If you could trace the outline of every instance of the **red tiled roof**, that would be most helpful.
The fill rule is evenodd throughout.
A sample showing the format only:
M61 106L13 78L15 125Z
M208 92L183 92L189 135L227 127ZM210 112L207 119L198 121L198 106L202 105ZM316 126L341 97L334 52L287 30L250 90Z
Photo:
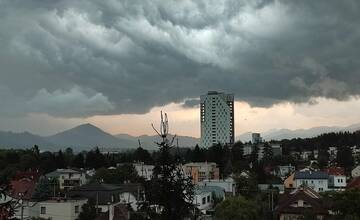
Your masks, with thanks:
M328 167L330 168L325 168L323 171L327 173L329 174L327 175L341 176L345 176L345 169L341 167Z
M30 179L24 178L23 179L17 180L12 180L10 183L11 188L10 189L10 196L15 197L13 198L19 199L21 198L26 200L30 200L35 190L36 186L36 182Z
M351 181L347 186L347 188L352 189L360 189L360 177L357 177L351 180Z
M14 180L19 180L25 178L32 179L30 180L38 181L41 175L39 171L37 170L29 170L25 171L17 171L13 179Z

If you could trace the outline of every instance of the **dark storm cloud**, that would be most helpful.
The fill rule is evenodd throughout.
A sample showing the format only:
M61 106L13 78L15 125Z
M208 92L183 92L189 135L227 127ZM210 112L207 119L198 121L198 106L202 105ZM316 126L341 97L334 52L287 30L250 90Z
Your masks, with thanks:
M0 116L34 113L46 113L54 116L71 117L83 117L100 114L144 113L153 107L175 102L184 103L184 106L194 106L194 99L211 89L235 93L236 98L258 106L267 106L284 101L297 102L311 102L316 96L345 100L360 93L359 79L360 13L360 3L356 1L324 1L250 1L224 0L202 1L198 0L168 1L155 0L151 1L133 0L86 1L0 0L0 98L2 105Z

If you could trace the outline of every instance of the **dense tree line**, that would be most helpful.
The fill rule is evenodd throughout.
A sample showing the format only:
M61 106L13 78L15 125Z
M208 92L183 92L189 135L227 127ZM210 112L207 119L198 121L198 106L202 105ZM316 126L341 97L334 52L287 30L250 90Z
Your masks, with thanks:
M311 138L295 138L290 140L286 139L279 141L275 141L279 143L283 146L283 152L288 153L291 151L296 151L300 152L305 151L310 151L314 150L327 149L330 147L345 147L360 146L360 130L355 132L333 132L324 134Z

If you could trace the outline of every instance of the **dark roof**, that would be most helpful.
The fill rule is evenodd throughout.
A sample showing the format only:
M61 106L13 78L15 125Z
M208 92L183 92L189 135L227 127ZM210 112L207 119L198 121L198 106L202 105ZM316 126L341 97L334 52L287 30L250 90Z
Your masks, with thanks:
M329 214L328 213L326 202L319 194L310 188L308 187L303 187L296 189L290 193L285 194L280 197L278 205L274 211L278 214L284 213L297 214L303 214L305 210L313 210L311 211L317 214L325 215ZM306 207L298 207L291 205L298 201L302 200L304 201L311 206L311 207L304 208Z
M54 171L46 174L45 176L48 177L58 177L62 174L74 174L81 173L83 172L78 170L72 169L58 169Z
M345 176L345 169L341 167L327 167L329 168L325 168L323 171L327 173L329 174L327 175L340 176Z
M93 184L88 184L77 187L72 190L73 191L115 191L123 189L121 187L121 186L110 184L105 184L91 183Z
M347 186L347 188L352 189L360 189L360 177L357 177L351 180L351 181Z
M124 184L120 185L104 184L92 183L94 184L87 184L82 186L76 187L72 189L68 192L68 196L75 198L76 197L85 197L94 201L97 201L99 205L100 204L116 203L120 201L119 195L122 193L127 192L131 193L136 197L142 196L140 195L142 194L137 194L142 192L143 190L141 185L139 184Z
M328 179L329 177L327 173L320 171L296 171L294 177L294 179Z

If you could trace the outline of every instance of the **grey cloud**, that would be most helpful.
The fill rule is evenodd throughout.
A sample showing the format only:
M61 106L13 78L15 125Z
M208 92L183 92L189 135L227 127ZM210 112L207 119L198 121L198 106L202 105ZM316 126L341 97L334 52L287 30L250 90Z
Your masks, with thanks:
M194 106L193 99L211 89L235 93L236 98L257 106L268 106L281 102L312 102L316 96L344 100L360 94L360 65L358 49L360 45L360 3L356 1L308 1L266 0L249 1L225 0L201 1L197 0L175 1L144 1L138 0L106 1L78 0L47 1L35 0L24 1L14 0L2 0L0 4L0 89L0 99L10 107L0 109L0 115L39 113L65 117L84 117L99 114L144 113L153 107L173 102L184 103L184 106Z
M199 105L200 104L200 100L198 99L186 99L182 105L184 108L193 108Z

